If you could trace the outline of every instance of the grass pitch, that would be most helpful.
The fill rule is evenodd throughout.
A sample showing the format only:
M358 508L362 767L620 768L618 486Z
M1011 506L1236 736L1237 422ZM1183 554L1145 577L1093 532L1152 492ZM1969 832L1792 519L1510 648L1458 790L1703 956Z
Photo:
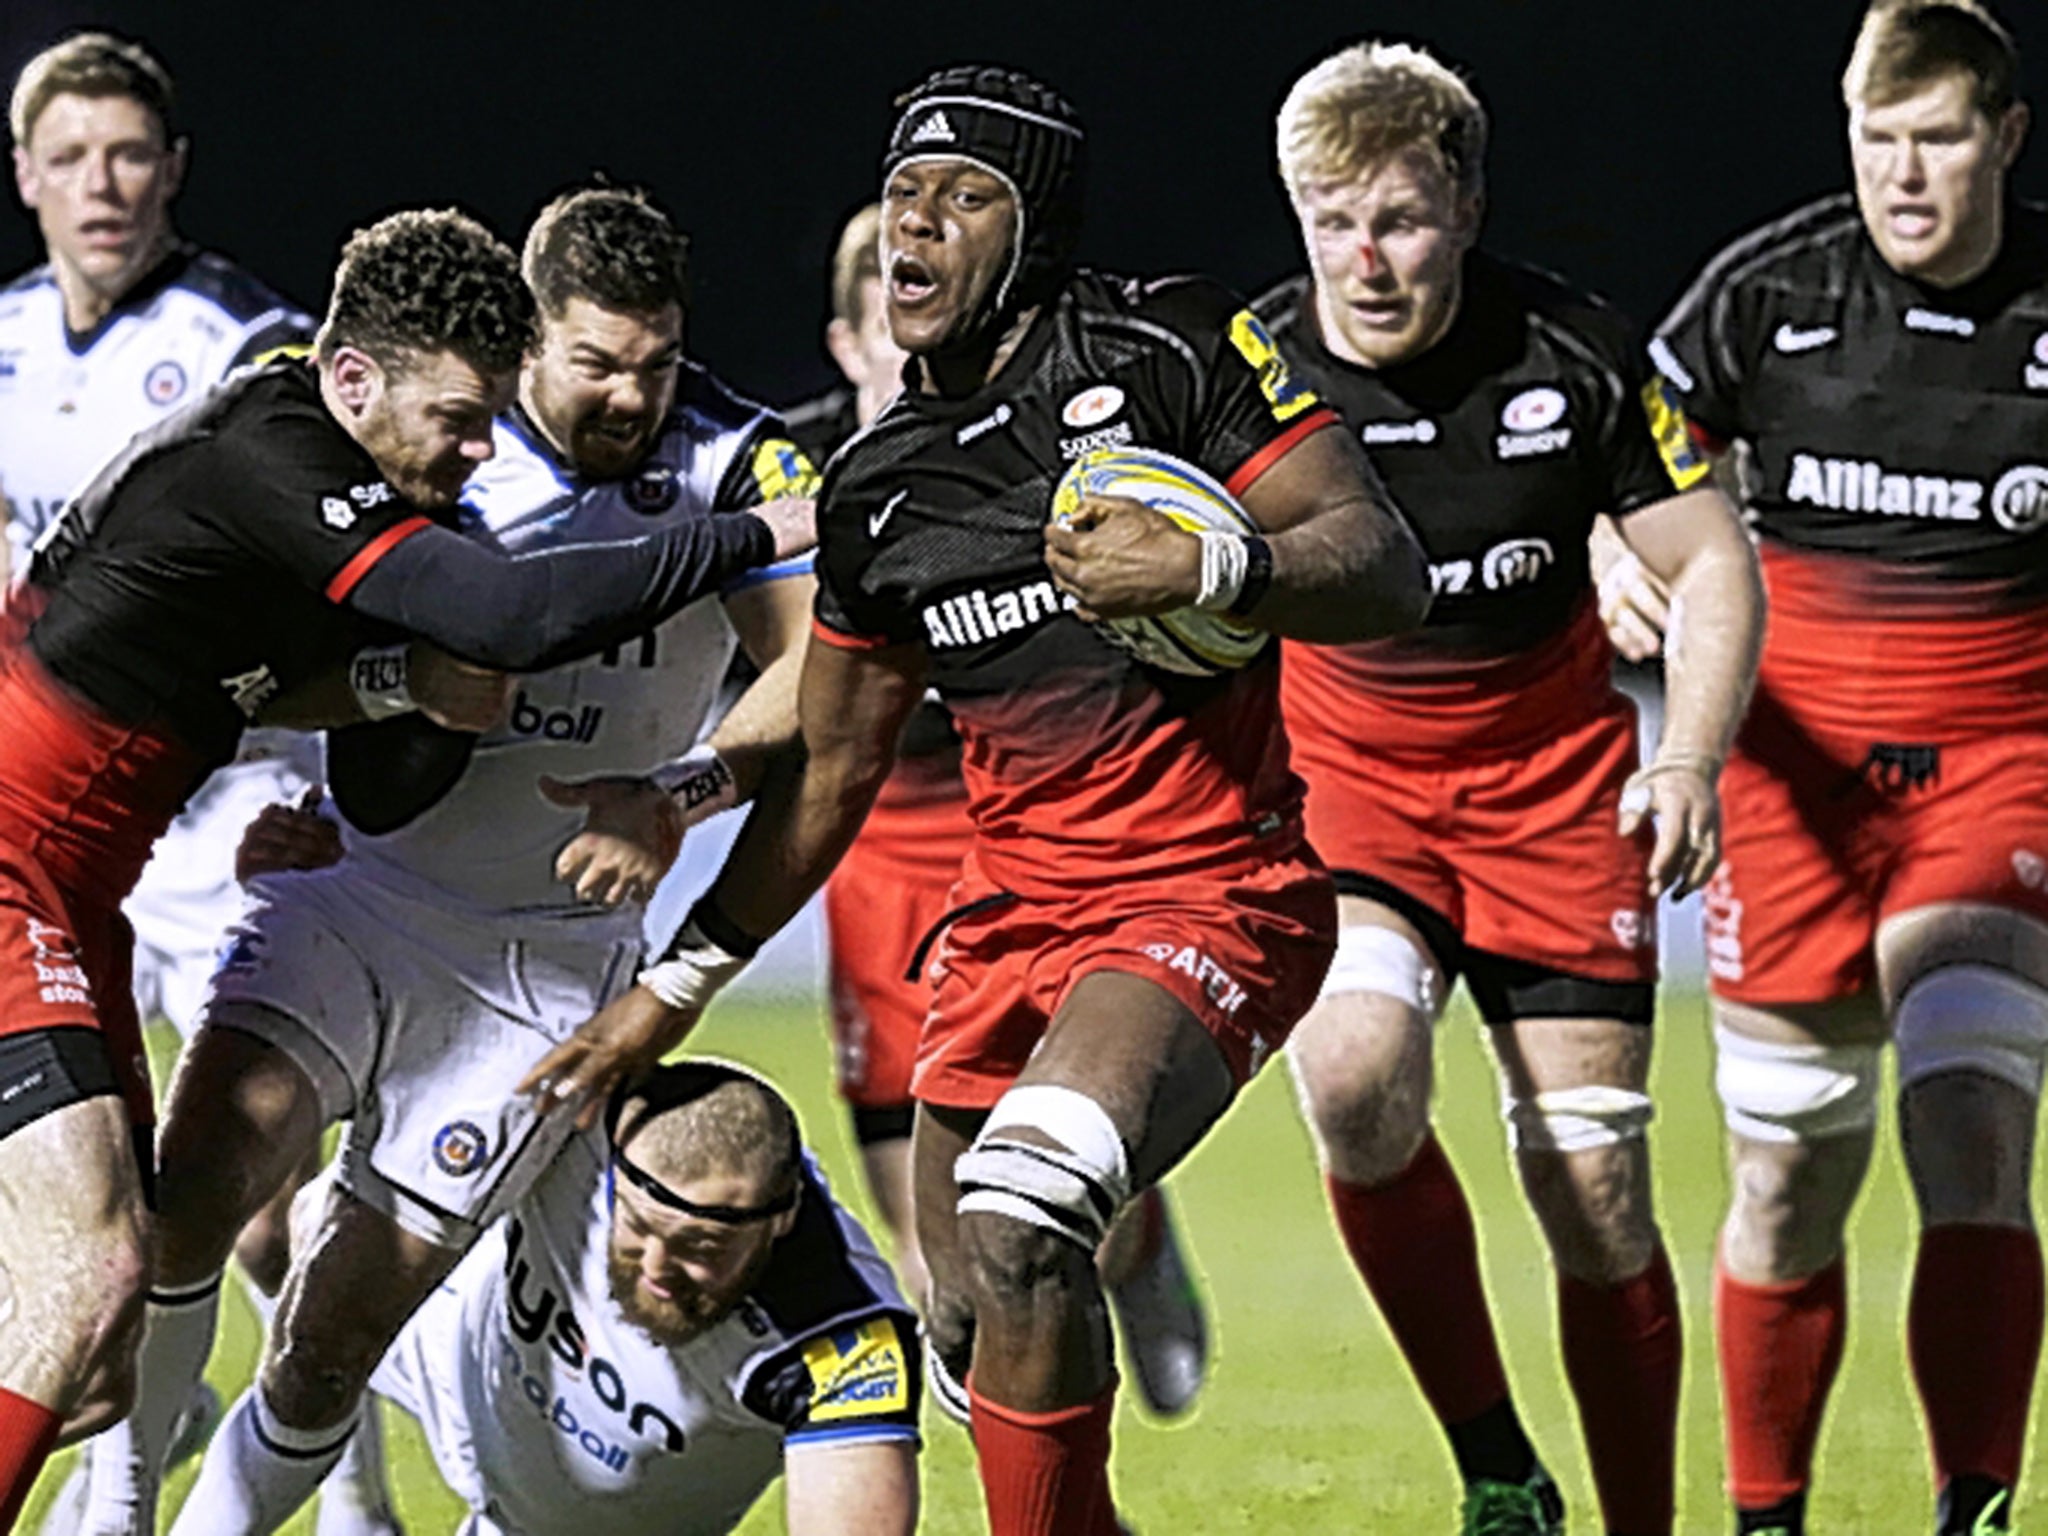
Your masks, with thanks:
M1116 1428L1115 1470L1120 1507L1143 1536L1224 1533L1454 1532L1458 1487L1438 1433L1330 1230L1312 1157L1281 1066L1272 1066L1170 1184L1209 1299L1217 1345L1211 1380L1198 1410L1176 1426L1152 1424L1125 1399ZM1850 1346L1822 1447L1811 1516L1815 1532L1908 1532L1932 1529L1926 1454L1903 1354L1902 1321L1913 1225L1894 1138L1888 1133L1852 1231ZM1571 1504L1574 1536L1595 1536L1600 1528L1571 1405L1557 1361L1551 1283L1540 1236L1521 1199L1505 1146L1491 1061L1470 1011L1459 1005L1440 1028L1439 1128L1477 1212L1492 1303L1522 1415ZM1703 1001L1696 995L1669 1000L1661 1026L1654 1143L1662 1217L1686 1307L1687 1352L1680 1453L1680 1530L1691 1534L1727 1531L1709 1317L1711 1250L1727 1189ZM853 1147L830 1089L830 1054L815 1004L734 1003L699 1031L697 1045L759 1066L790 1090L840 1195L866 1215ZM943 1536L983 1530L970 1452L962 1432L928 1412L924 1530ZM401 1516L414 1536L452 1531L461 1517L408 1420L392 1413L392 1456ZM227 1397L241 1390L253 1369L257 1337L247 1308L231 1302L209 1375ZM781 1504L773 1493L741 1529L752 1536L782 1531ZM189 1466L172 1475L165 1509L182 1502L193 1475ZM70 1461L67 1455L44 1478L26 1531ZM2027 1481L2042 1479L2038 1448ZM287 1530L312 1531L304 1514Z

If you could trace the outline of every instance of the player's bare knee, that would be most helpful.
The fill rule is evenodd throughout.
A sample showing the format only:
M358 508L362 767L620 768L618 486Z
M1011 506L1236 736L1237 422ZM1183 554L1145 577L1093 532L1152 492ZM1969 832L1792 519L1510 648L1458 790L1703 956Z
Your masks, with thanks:
M390 1340L330 1314L318 1321L301 1321L307 1308L287 1308L284 1325L273 1334L272 1348L262 1370L265 1399L285 1423L302 1430L318 1430L342 1423L353 1412L365 1392L369 1378Z
M1901 1124L1908 1165L1925 1215L1932 1220L2026 1223L2029 1219L2028 1182L2035 1119L2048 1057L2048 990L2009 968L1961 962L1927 971L1902 989L1893 1017L1901 1093Z
M1586 1084L1538 1092L1509 1090L1501 1106L1526 1189L1560 1270L1595 1283L1612 1284L1642 1271L1658 1242L1650 1195L1647 1132L1655 1110L1650 1097L1637 1089L1604 1084Z
M1066 1294L1082 1276L1092 1277L1094 1256L1117 1213L1131 1194L1129 1155L1120 1133L1101 1106L1081 1092L1056 1085L1023 1085L1006 1092L953 1170L960 1193L958 1239L978 1307L1036 1307L1042 1299Z

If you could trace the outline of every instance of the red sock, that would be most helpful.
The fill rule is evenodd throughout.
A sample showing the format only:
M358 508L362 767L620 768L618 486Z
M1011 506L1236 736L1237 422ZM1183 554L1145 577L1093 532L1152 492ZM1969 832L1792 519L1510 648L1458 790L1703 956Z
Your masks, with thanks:
M1435 1136L1429 1136L1409 1165L1387 1185L1367 1187L1329 1178L1326 1185L1339 1232L1356 1266L1433 1410L1444 1424L1462 1423L1506 1399L1507 1385L1483 1291L1472 1217L1457 1176Z
M1682 1325L1678 1297L1667 1255L1660 1244L1644 1272L1615 1286L1600 1285L1559 1274L1557 1292L1564 1366L1574 1394L1607 1530L1644 1536L1671 1532L1674 1513L1675 1442L1682 1358Z
M1924 1228L1919 1245L1907 1318L1909 1354L1926 1418L1937 1480L1942 1487L1959 1474L1977 1474L2011 1486L2018 1481L2033 1380L2043 1334L2043 1260L2037 1234L2016 1228L1954 1224Z
M1785 1283L1754 1285L1735 1279L1717 1264L1715 1307L1728 1451L1728 1489L1737 1508L1762 1509L1805 1489L1827 1399L1842 1359L1846 1333L1845 1266L1841 1260L1807 1279Z
M13 1529L34 1483L55 1442L61 1423L60 1416L36 1403L0 1387L0 1533Z
M1043 1412L1027 1412L993 1403L980 1394L969 1379L971 1429L990 1522L990 1536L1117 1536L1118 1528L1108 1477L1114 1381L1091 1403Z

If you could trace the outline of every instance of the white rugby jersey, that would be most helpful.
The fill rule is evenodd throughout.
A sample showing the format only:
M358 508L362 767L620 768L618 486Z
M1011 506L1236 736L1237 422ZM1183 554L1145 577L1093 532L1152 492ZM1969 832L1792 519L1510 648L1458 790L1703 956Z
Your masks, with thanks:
M732 656L737 639L719 600L704 599L687 607L653 631L593 659L517 679L509 720L481 737L462 777L441 800L396 832L374 837L343 825L348 855L368 877L496 913L598 914L552 876L556 855L582 827L583 811L552 806L536 790L536 777L641 772L695 744ZM494 456L471 479L463 497L471 533L510 552L637 537L668 523L745 508L777 497L815 494L816 473L768 410L727 390L700 367L685 362L674 407L652 451L635 473L623 479L584 482L518 411L497 423ZM745 575L725 590L810 574L809 555ZM621 919L637 926L637 907Z
M601 1532L622 1536L717 1536L732 1529L781 1470L784 1447L819 1440L916 1440L921 1388L914 1318L863 1228L835 1203L809 1157L798 1218L746 1300L720 1324L680 1347L661 1346L631 1324L611 1297L607 1260L612 1215L605 1138L595 1133L575 1138L515 1212L476 1245L400 1334L372 1384L418 1415L449 1486L502 1530L528 1536Z
M18 570L28 547L104 460L171 411L190 402L235 368L281 347L308 342L315 326L310 317L221 255L179 246L150 272L87 334L70 333L55 277L47 264L27 273L0 291L0 492L14 509L7 530Z

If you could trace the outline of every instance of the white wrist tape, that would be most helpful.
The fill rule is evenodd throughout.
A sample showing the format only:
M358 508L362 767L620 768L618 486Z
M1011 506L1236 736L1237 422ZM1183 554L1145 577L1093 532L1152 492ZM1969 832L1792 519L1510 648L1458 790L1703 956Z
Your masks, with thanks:
M1241 593L1247 576L1249 557L1244 537L1238 534L1204 529L1197 534L1201 544L1200 588L1192 606L1207 611L1220 612L1231 608Z
M677 801L686 829L739 803L738 787L730 767L715 749L706 744L700 744L682 757L660 764L648 774L649 780Z
M409 647L405 643L390 646L368 647L356 652L350 664L349 679L355 697L367 720L380 720L411 711L417 707L408 687L409 667Z
M742 972L749 960L732 954L705 937L694 923L685 923L665 959L640 971L635 981L671 1008L694 1015L703 1012L717 992Z

